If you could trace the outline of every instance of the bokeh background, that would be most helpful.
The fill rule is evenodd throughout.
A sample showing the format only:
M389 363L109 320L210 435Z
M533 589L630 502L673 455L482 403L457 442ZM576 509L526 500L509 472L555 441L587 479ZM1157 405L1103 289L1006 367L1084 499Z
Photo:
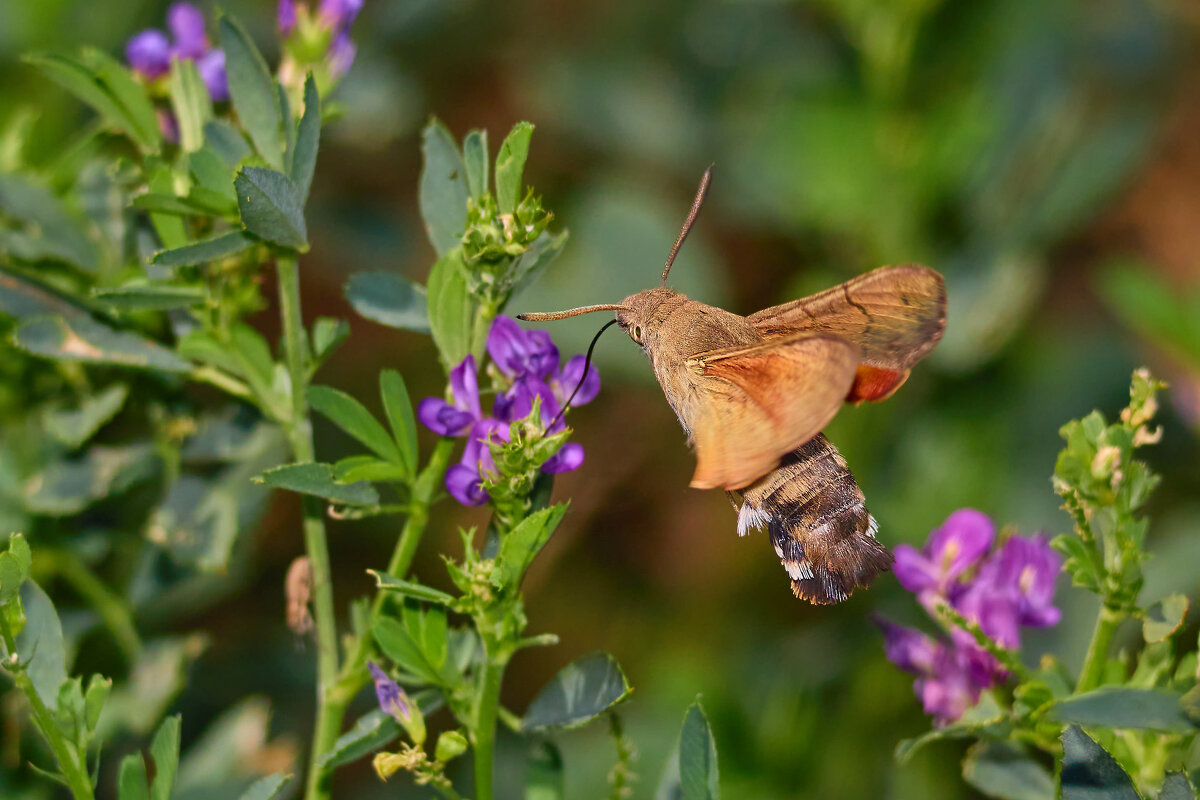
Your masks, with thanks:
M677 289L742 314L822 288L884 263L923 262L946 274L950 313L945 341L892 400L843 412L828 431L859 478L886 544L918 543L953 509L971 505L1024 532L1068 530L1049 483L1062 422L1097 407L1112 415L1124 404L1131 368L1145 363L1173 383L1163 442L1147 456L1165 478L1154 502L1148 582L1155 595L1200 589L1196 371L1200 366L1200 11L1188 0L708 0L483 3L476 0L369 0L356 25L358 60L336 95L346 109L323 143L310 210L312 251L302 262L307 314L350 316L354 335L320 378L373 403L377 370L399 367L417 397L442 391L431 342L357 318L342 298L341 285L356 270L391 269L422 281L434 259L418 217L419 130L435 114L458 135L485 126L495 144L518 119L537 124L526 174L572 239L544 282L513 301L511 312L610 302L653 284L705 166L717 164L710 198L671 276ZM638 348L613 334L597 346L604 387L598 400L570 415L588 462L556 483L573 508L526 581L531 632L557 632L560 646L521 652L508 673L504 702L518 711L563 664L595 648L607 649L621 661L637 691L623 712L639 753L636 798L652 797L687 704L700 694L716 728L724 796L731 798L948 798L973 796L958 774L961 747L939 743L900 767L891 758L895 743L928 727L906 677L886 662L871 615L916 621L916 605L889 574L842 606L817 609L794 599L764 534L736 538L734 516L723 495L687 489L693 458ZM305 745L312 712L313 658L284 628L283 573L301 549L296 498L279 496L248 535L253 541L233 579L180 612L141 611L140 624L153 633L208 630L212 637L179 700L186 746L221 710L252 694L269 700L276 758ZM35 147L50 157L89 112L17 59L26 50L93 44L118 55L130 33L162 23L167 3L141 0L0 0L0 118L40 108ZM363 569L383 564L397 530L394 522L342 522L331 531L339 607L371 588ZM613 748L601 727L562 735L570 798L602 797ZM1026 640L1028 659L1048 651L1077 666L1094 618L1089 596L1062 584L1063 624ZM443 502L415 567L423 581L447 583L437 552L458 552L457 528L483 519ZM363 762L339 774L339 797L426 797L397 778L385 787ZM225 0L269 54L276 51L272 2ZM565 353L582 351L596 326L586 317L553 328ZM350 442L325 426L318 431L318 455L327 462L349 452ZM524 752L507 741L501 775L520 775Z

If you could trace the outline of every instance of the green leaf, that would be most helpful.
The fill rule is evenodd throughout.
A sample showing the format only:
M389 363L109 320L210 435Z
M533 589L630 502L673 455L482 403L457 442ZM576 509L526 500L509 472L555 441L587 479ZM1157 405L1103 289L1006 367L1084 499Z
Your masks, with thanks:
M96 446L91 448L80 458L52 462L24 483L24 501L27 508L34 513L48 516L63 517L75 514L97 501L119 494L132 486L153 476L159 468L160 462L154 448L146 443L119 446Z
M232 168L253 152L240 131L227 121L222 119L215 119L205 124L204 129L205 141L214 151L230 168L230 173L232 176Z
M281 123L274 82L262 56L243 27L229 15L222 15L219 22L219 34L220 44L225 53L228 84L232 104L259 153L267 162L276 167L283 166L283 141L281 137Z
M87 273L94 273L98 269L99 255L98 243L92 238L91 224L85 217L59 197L46 185L29 176L13 175L0 175L0 213L20 222L20 226L11 230L11 222L0 229L0 251L7 250L8 259L34 264L43 260L54 260L72 264Z
M302 202L295 185L287 175L271 169L247 166L240 169L235 179L239 208L243 223L248 231L265 240L283 246L303 250L307 250L307 234Z
M147 772L144 760L140 753L134 753L126 756L122 759L118 774L118 794L119 800L150 800L147 784Z
M291 774L285 775L277 771L275 775L269 775L254 782L243 792L238 796L238 800L269 800L279 793L285 783L293 779Z
M423 165L420 181L419 205L429 239L439 256L443 256L458 245L466 227L468 191L466 169L453 137L440 121L433 118L424 130L422 138Z
M314 77L311 73L306 78L304 90L304 113L300 121L294 148L289 174L298 192L302 207L307 201L316 164L321 124L320 100Z
M515 587L536 556L549 539L567 510L569 504L563 503L530 514L501 539L496 560L496 568L492 579L497 588Z
M399 737L403 730L397 719L377 708L359 718L349 730L337 739L332 748L320 756L317 765L323 769L336 767L351 762L387 745Z
M178 126L180 148L186 153L195 152L204 146L204 127L213 117L212 100L193 59L175 57L172 61L168 89L170 100Z
M7 550L0 554L0 602L6 602L17 596L23 582L28 579L32 561L30 550L23 534L15 533L9 537L9 546Z
M308 402L313 409L325 416L341 429L387 461L402 465L404 461L389 433L360 402L348 394L337 389L323 386L310 386L307 393Z
M388 574L374 570L367 570L376 580L379 589L393 592L419 600L444 605L450 605L454 600L453 596L427 586L397 578Z
M1121 729L1147 729L1186 732L1196 730L1181 706L1179 694L1160 689L1118 688L1105 687L1068 698L1055 705L1051 711L1052 718L1065 723Z
M177 248L183 246L189 239L182 220L176 215L150 212L150 220L163 248ZM174 189L175 177L172 169L163 163L150 168L147 186L151 193L160 194L171 194Z
M87 397L76 410L64 410L45 408L42 412L42 421L48 433L71 449L77 448L90 439L99 429L113 418L122 408L128 395L128 388L125 384L117 383L110 386L100 393Z
M1179 594L1173 594L1154 603L1146 612L1143 622L1143 633L1145 640L1149 643L1165 641L1178 631L1185 621L1188 609L1188 600L1186 596Z
M284 140L284 156L282 166L283 171L290 176L292 168L297 125L292 115L290 100L286 90L280 83L274 82L274 87L279 116L281 121Z
M386 326L428 334L430 330L425 288L392 271L357 272L351 276L344 289L346 298L361 316Z
M696 701L687 711L678 745L656 794L657 800L716 800L719 796L719 776L715 742L707 719L700 704Z
M416 474L418 447L416 421L410 398L403 378L397 370L387 369L380 372L380 391L383 404L399 453L401 462L410 476Z
M373 636L382 651L403 670L421 682L438 685L445 683L438 668L433 664L423 648L421 643L404 625L392 618L382 618L376 622L372 629Z
M598 652L577 660L561 670L533 700L521 721L522 729L527 731L554 728L571 728L581 726L628 697L632 690L622 670L613 657L606 653Z
M513 269L512 280L514 291L519 291L533 282L561 253L568 239L568 232L564 230L556 235L545 230L519 258Z
M99 721L104 706L112 687L112 680L95 673L90 680L85 695L85 715L86 727L89 732L95 729Z
M1061 774L1061 800L1140 800L1130 778L1110 755L1076 725L1070 725L1061 737L1064 750Z
M1163 786L1157 800L1196 800L1196 793L1186 774L1179 772L1169 772L1165 777Z
M368 483L339 484L335 481L331 465L325 463L314 462L285 465L265 472L255 480L267 486L319 497L337 503L352 505L373 505L379 502L378 492Z
M169 800L178 764L180 747L181 719L179 714L166 718L157 732L151 745L151 754L154 762L155 776L150 787L150 800Z
M156 253L151 260L154 264L169 267L202 265L243 251L257 243L254 238L242 231L233 231L195 242L178 248L165 250Z
M202 195L204 206L219 209L222 215L229 215L237 211L237 197L234 185L234 168L217 151L210 143L198 149L187 156L188 171L194 182L189 198L191 202L200 203Z
M349 324L344 319L328 317L319 317L313 325L312 340L315 361L321 363L338 348L350 334Z
M276 365L266 339L257 331L246 323L236 323L231 330L232 353L238 358L239 372L251 382L262 396L270 393Z
M55 708L60 687L67 678L65 648L61 624L56 610L50 598L34 580L28 579L20 586L21 602L25 612L26 622L24 629L16 636L16 648L21 661L27 661L27 673L42 701L51 709Z
M472 130L466 136L463 143L463 159L466 170L468 189L471 196L478 197L487 192L489 188L489 160L487 130Z
M151 109L152 126L147 129L138 114L145 109L134 100L139 109L135 111L127 107L124 101L129 101L132 97L119 98L116 90L126 91L129 87L120 80L120 74L109 69L97 70L81 61L66 56L46 53L25 55L23 60L31 64L96 110L111 126L126 133L143 149L150 152L157 151L160 137Z
M522 178L534 126L527 122L521 122L514 126L502 144L496 159L495 174L497 207L500 213L505 214L513 213L521 195Z
M161 146L162 139L155 110L143 87L123 65L102 50L90 47L83 49L83 61L100 79L113 97L132 127L129 131L135 140L148 152L157 152Z
M945 739L973 738L986 731L996 730L1006 725L1007 714L991 691L984 691L976 705L970 708L954 723L929 730L920 736L900 741L895 748L894 757L902 765L924 746L933 742Z
M285 784L293 778L291 774L276 773L258 780L249 787L239 796L239 800L272 800L280 791Z
M333 465L335 481L339 483L352 483L358 481L381 482L406 482L409 478L409 473L403 465L377 458L371 455L359 455L341 459Z
M447 371L457 365L470 352L472 324L474 316L473 304L468 289L459 251L455 250L439 259L432 268L428 283L428 305L429 323L432 335L444 365Z
M541 740L532 743L530 756L527 764L524 800L565 800L565 783L562 757L558 748L551 741Z
M64 318L57 316L34 317L22 323L13 334L13 341L16 346L32 354L59 360L109 364L135 368L174 372L187 372L191 367L171 351L152 341L132 332L115 330L85 317Z
M1008 742L983 740L972 746L963 762L963 778L984 795L1001 800L1053 800L1055 795L1054 779L1045 768L1016 745Z
M181 198L174 195L151 192L139 195L130 202L131 207L154 213L181 216L208 216L212 214L212 209L195 203L187 198Z
M123 311L152 310L167 310L181 308L187 308L204 303L207 297L204 287L197 285L183 285L140 280L117 287L92 289L92 295L105 305Z
M8 270L0 269L0 312L21 320L50 314L68 317L86 316L90 312L73 298L65 297L57 290L31 278Z

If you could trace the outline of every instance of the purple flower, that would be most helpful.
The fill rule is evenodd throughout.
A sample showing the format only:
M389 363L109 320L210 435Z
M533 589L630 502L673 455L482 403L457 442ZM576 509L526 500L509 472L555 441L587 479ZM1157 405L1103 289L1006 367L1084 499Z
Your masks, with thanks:
M477 422L472 426L461 462L447 470L445 481L446 489L463 505L472 506L482 505L488 497L482 486L483 477L495 478L498 472L489 445L494 441L506 441L510 438L508 425L490 417Z
M560 372L550 376L549 382L560 403L565 403L575 391L575 396L571 401L573 406L587 404L598 395L600 388L600 380L598 372L594 366L588 365L586 378L583 371L586 358L580 354L570 358Z
M585 454L582 445L572 442L568 442L562 446L556 454L542 464L541 471L551 474L556 474L575 470L583 464Z
M339 78L347 73L355 60L357 48L350 36L348 31L343 31L336 36L330 45L327 55L330 71L334 78Z
M925 712L934 717L936 725L942 726L952 723L961 717L966 710L978 702L983 687L973 681L970 669L961 650L941 645L936 653L932 667L928 674L918 678L914 683L914 691L921 701Z
M197 59L208 51L209 44L205 31L205 21L203 13L192 4L185 2L176 2L171 5L167 13L167 26L174 39L173 55L183 58Z
M408 697L401 687L394 681L390 679L384 671L373 662L368 662L368 667L373 678L378 702L381 709L403 723L409 720L411 713Z
M417 415L422 424L441 436L460 436L469 431L472 425L483 419L474 356L469 354L450 372L450 385L453 403L448 403L440 398L428 397L419 402Z
M887 659L904 671L917 675L929 674L933 667L934 661L941 646L929 636L916 629L897 625L881 618L876 618L874 623L884 632L884 648Z
M280 34L286 37L295 27L297 23L297 11L295 0L279 0L277 8L277 28Z
M364 6L364 0L321 0L319 6L319 17L330 29L346 31Z
M559 353L548 332L540 330L524 331L514 319L504 316L497 316L493 323L487 339L487 349L493 361L505 376L516 379L532 376L542 380L558 367Z
M895 574L901 585L928 601L935 597L948 595L954 582L977 562L987 550L994 537L995 529L991 520L984 513L971 509L960 509L949 516L943 525L932 533L924 549L919 552L907 544L895 547Z
M225 53L219 49L213 49L196 60L197 69L213 100L220 103L230 99L225 63Z
M150 79L161 77L169 71L171 54L171 44L166 34L159 30L149 29L134 35L127 43L125 53L127 61L135 71Z
M993 595L1010 597L1017 624L1032 627L1048 627L1057 624L1061 617L1061 611L1053 605L1056 581L1062 562L1061 557L1038 536L1029 537L1013 536L1007 540L980 570L976 586L988 586Z

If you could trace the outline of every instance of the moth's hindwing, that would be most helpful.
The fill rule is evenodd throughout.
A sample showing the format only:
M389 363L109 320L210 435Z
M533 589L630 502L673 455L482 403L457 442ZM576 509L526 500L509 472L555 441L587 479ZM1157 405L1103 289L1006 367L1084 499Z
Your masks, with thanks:
M794 595L815 604L832 604L846 600L856 588L867 585L877 574L888 569L893 561L890 551L876 540L877 523L866 509L864 496L839 452L823 435L819 435L785 456L777 468L743 490L743 502L739 512L739 535L766 524L772 544L789 576Z

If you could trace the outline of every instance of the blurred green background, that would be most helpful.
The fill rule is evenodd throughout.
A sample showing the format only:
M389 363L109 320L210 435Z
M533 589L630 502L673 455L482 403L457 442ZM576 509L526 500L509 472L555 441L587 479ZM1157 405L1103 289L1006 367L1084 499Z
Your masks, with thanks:
M312 251L303 261L305 313L350 316L353 337L319 378L372 402L378 369L399 367L418 397L442 391L431 342L354 317L340 287L356 270L393 269L422 281L433 260L416 209L420 127L435 114L458 135L486 126L496 143L516 120L537 124L526 176L572 239L544 282L514 301L510 313L613 301L653 284L705 166L717 164L710 198L671 276L677 289L742 314L830 285L881 264L917 261L939 268L947 278L950 313L945 341L888 403L844 411L828 431L859 479L887 544L918 543L954 509L970 505L1026 532L1068 529L1049 484L1061 424L1097 406L1111 415L1124 404L1130 369L1145 363L1173 384L1164 440L1148 457L1165 478L1154 504L1148 585L1155 595L1200 589L1196 429L1200 412L1200 297L1193 290L1200 267L1200 15L1187 0L741 0L482 3L474 0L369 0L355 27L359 58L336 94L346 111L323 144L310 210ZM636 798L651 798L687 705L700 694L716 727L724 794L730 798L945 798L973 796L958 776L959 746L941 743L897 767L893 745L927 728L908 677L886 663L871 615L916 621L916 605L889 575L841 606L817 609L796 600L764 534L739 539L726 498L686 488L693 464L685 440L637 348L613 334L597 347L605 387L598 401L571 414L588 463L556 484L573 507L526 582L531 632L559 632L559 647L521 652L510 670L504 701L519 710L564 663L597 647L614 653L638 689L624 712L639 753ZM213 637L179 700L186 746L223 708L252 693L269 699L278 759L309 739L314 655L284 629L283 573L301 549L296 497L278 496L254 533L249 562L223 593L180 614L142 615L148 632L209 630ZM0 121L37 107L35 149L50 157L89 112L17 60L27 50L93 44L117 54L134 31L162 24L167 3L136 0L0 0ZM339 607L371 588L363 570L385 562L396 528L393 522L341 522L331 532ZM602 727L561 736L571 798L601 797L614 753ZM1051 651L1077 667L1093 622L1090 597L1062 584L1063 624L1027 637L1027 658ZM415 569L429 583L446 582L437 552L458 550L457 527L484 519L444 502ZM399 778L383 786L363 762L339 774L339 797L426 797ZM272 2L226 0L270 56L276 50ZM581 351L596 328L588 317L552 328L565 354ZM318 431L318 455L328 462L349 451L349 442L325 426ZM520 773L524 753L508 741L500 775Z

